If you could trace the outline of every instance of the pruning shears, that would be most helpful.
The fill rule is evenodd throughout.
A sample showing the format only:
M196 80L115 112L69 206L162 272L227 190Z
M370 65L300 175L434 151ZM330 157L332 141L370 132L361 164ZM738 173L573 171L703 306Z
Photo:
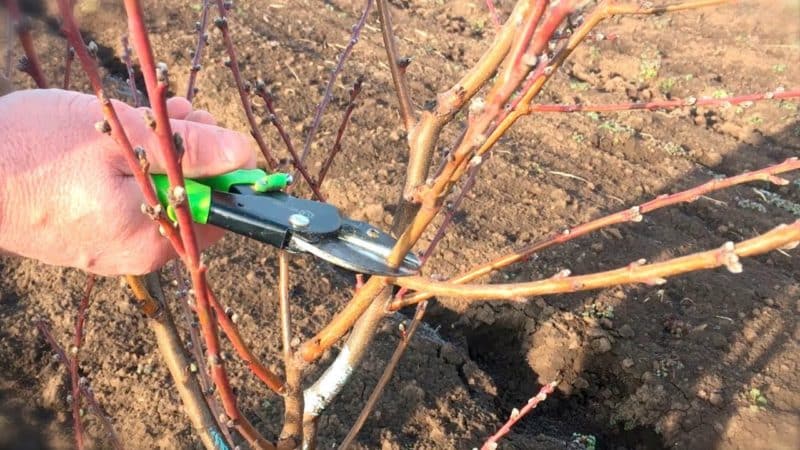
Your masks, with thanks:
M196 223L213 225L294 253L308 253L337 266L361 273L396 277L415 274L422 263L410 252L396 269L385 261L396 241L393 237L368 223L343 217L334 205L292 196L282 191L293 181L291 175L283 173L267 173L259 169L243 169L208 178L185 180L185 192L192 218ZM151 175L160 202L171 219L175 220L174 210L169 203L169 181L165 175Z

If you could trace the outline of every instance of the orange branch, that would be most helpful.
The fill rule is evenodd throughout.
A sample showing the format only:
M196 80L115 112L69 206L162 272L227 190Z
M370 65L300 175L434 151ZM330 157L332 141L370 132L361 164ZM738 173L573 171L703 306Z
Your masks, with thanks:
M667 278L686 273L726 266L731 273L739 273L743 270L738 258L757 255L778 249L793 249L800 243L800 219L790 225L781 225L768 232L735 245L731 242L726 243L718 249L697 253L652 264L645 264L645 260L639 260L619 269L578 276L567 276L562 272L551 278L532 282L489 285L475 285L438 282L420 277L407 277L394 280L394 284L406 288L429 293L433 295L455 297L467 300L485 300L502 299L519 300L526 297L591 290L620 285L640 283L659 285L665 283Z
M794 157L772 166L722 179L715 179L690 189L669 195L663 195L634 207L605 216L577 226L553 233L549 236L509 254L477 267L461 275L448 280L448 283L463 284L520 261L526 260L536 253L553 246L561 244L606 227L622 223L642 221L642 215L662 208L682 203L695 201L699 197L719 190L754 181L767 181L777 185L786 185L788 181L776 175L800 169L800 159ZM393 301L389 308L394 311L430 298L433 295L426 293L419 293Z

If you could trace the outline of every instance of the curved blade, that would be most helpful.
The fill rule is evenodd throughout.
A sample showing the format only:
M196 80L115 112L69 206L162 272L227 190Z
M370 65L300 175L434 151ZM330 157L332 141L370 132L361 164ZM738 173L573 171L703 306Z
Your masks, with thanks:
M413 253L409 253L397 268L390 267L385 260L397 241L386 233L363 222L344 219L338 236L330 238L324 238L316 242L306 241L303 237L296 234L292 237L290 246L299 251L310 253L335 265L360 273L396 277L408 276L417 273L421 264L419 260Z

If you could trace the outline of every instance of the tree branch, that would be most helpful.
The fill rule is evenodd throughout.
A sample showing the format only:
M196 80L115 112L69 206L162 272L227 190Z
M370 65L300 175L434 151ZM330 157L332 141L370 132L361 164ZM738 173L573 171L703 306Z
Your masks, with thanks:
M281 332L283 347L284 365L287 381L286 386L284 424L277 445L278 449L295 449L301 446L303 439L303 407L302 370L299 363L294 357L294 353L291 346L291 317L289 291L289 275L288 254L284 251L279 251L279 293Z
M590 290L626 284L642 283L656 285L665 283L667 278L686 273L726 266L731 273L738 273L743 270L738 258L758 255L777 249L790 249L796 247L800 240L800 220L790 225L781 225L768 232L735 245L729 241L718 249L697 253L657 263L645 264L644 260L636 261L625 267L614 270L579 276L565 276L563 271L552 278L533 282L490 285L475 285L438 282L418 277L397 278L393 284L434 295L455 297L467 300L479 300L502 299L519 300L526 297Z
M682 203L691 202L712 192L754 181L767 181L777 185L786 185L788 181L776 175L800 169L800 159L794 157L777 164L757 170L726 178L712 180L690 189L667 195L663 195L634 207L605 216L577 226L553 233L549 236L502 257L474 268L462 275L452 278L447 282L463 284L520 261L526 260L536 253L553 246L559 245L603 228L622 223L642 221L642 215L662 208ZM432 294L418 293L417 294L396 300L390 306L390 310L397 310L430 298Z
M410 61L406 58L401 58L398 53L396 45L390 10L386 0L377 0L377 6L380 16L382 36L389 66L393 81L395 92L398 98L401 120L407 132L411 131L416 122L405 75L406 69Z
M25 59L21 61L21 70L27 73L32 77L38 88L46 89L48 84L35 48L32 36L30 32L30 22L28 18L23 16L19 8L18 0L5 0L5 5L10 17L12 27L16 32L25 54Z

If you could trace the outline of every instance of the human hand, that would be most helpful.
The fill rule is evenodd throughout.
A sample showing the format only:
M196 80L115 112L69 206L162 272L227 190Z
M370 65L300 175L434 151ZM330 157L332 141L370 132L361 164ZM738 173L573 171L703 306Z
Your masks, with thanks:
M59 90L34 90L16 92L0 98L0 242L0 250L39 260L49 264L74 267L102 275L141 274L154 270L176 256L167 240L159 234L156 223L140 212L144 198L123 156L123 151L112 138L97 131L94 124L103 119L98 100L94 96ZM182 135L185 146L183 169L185 177L203 177L255 166L255 156L245 135L216 127L214 118L206 111L194 110L186 99L174 98L167 101L173 131ZM137 109L116 101L114 105L132 145L145 147L152 173L164 173L163 159L152 130L144 122L144 108ZM196 229L200 248L206 248L222 236L222 230L209 226L198 225Z

